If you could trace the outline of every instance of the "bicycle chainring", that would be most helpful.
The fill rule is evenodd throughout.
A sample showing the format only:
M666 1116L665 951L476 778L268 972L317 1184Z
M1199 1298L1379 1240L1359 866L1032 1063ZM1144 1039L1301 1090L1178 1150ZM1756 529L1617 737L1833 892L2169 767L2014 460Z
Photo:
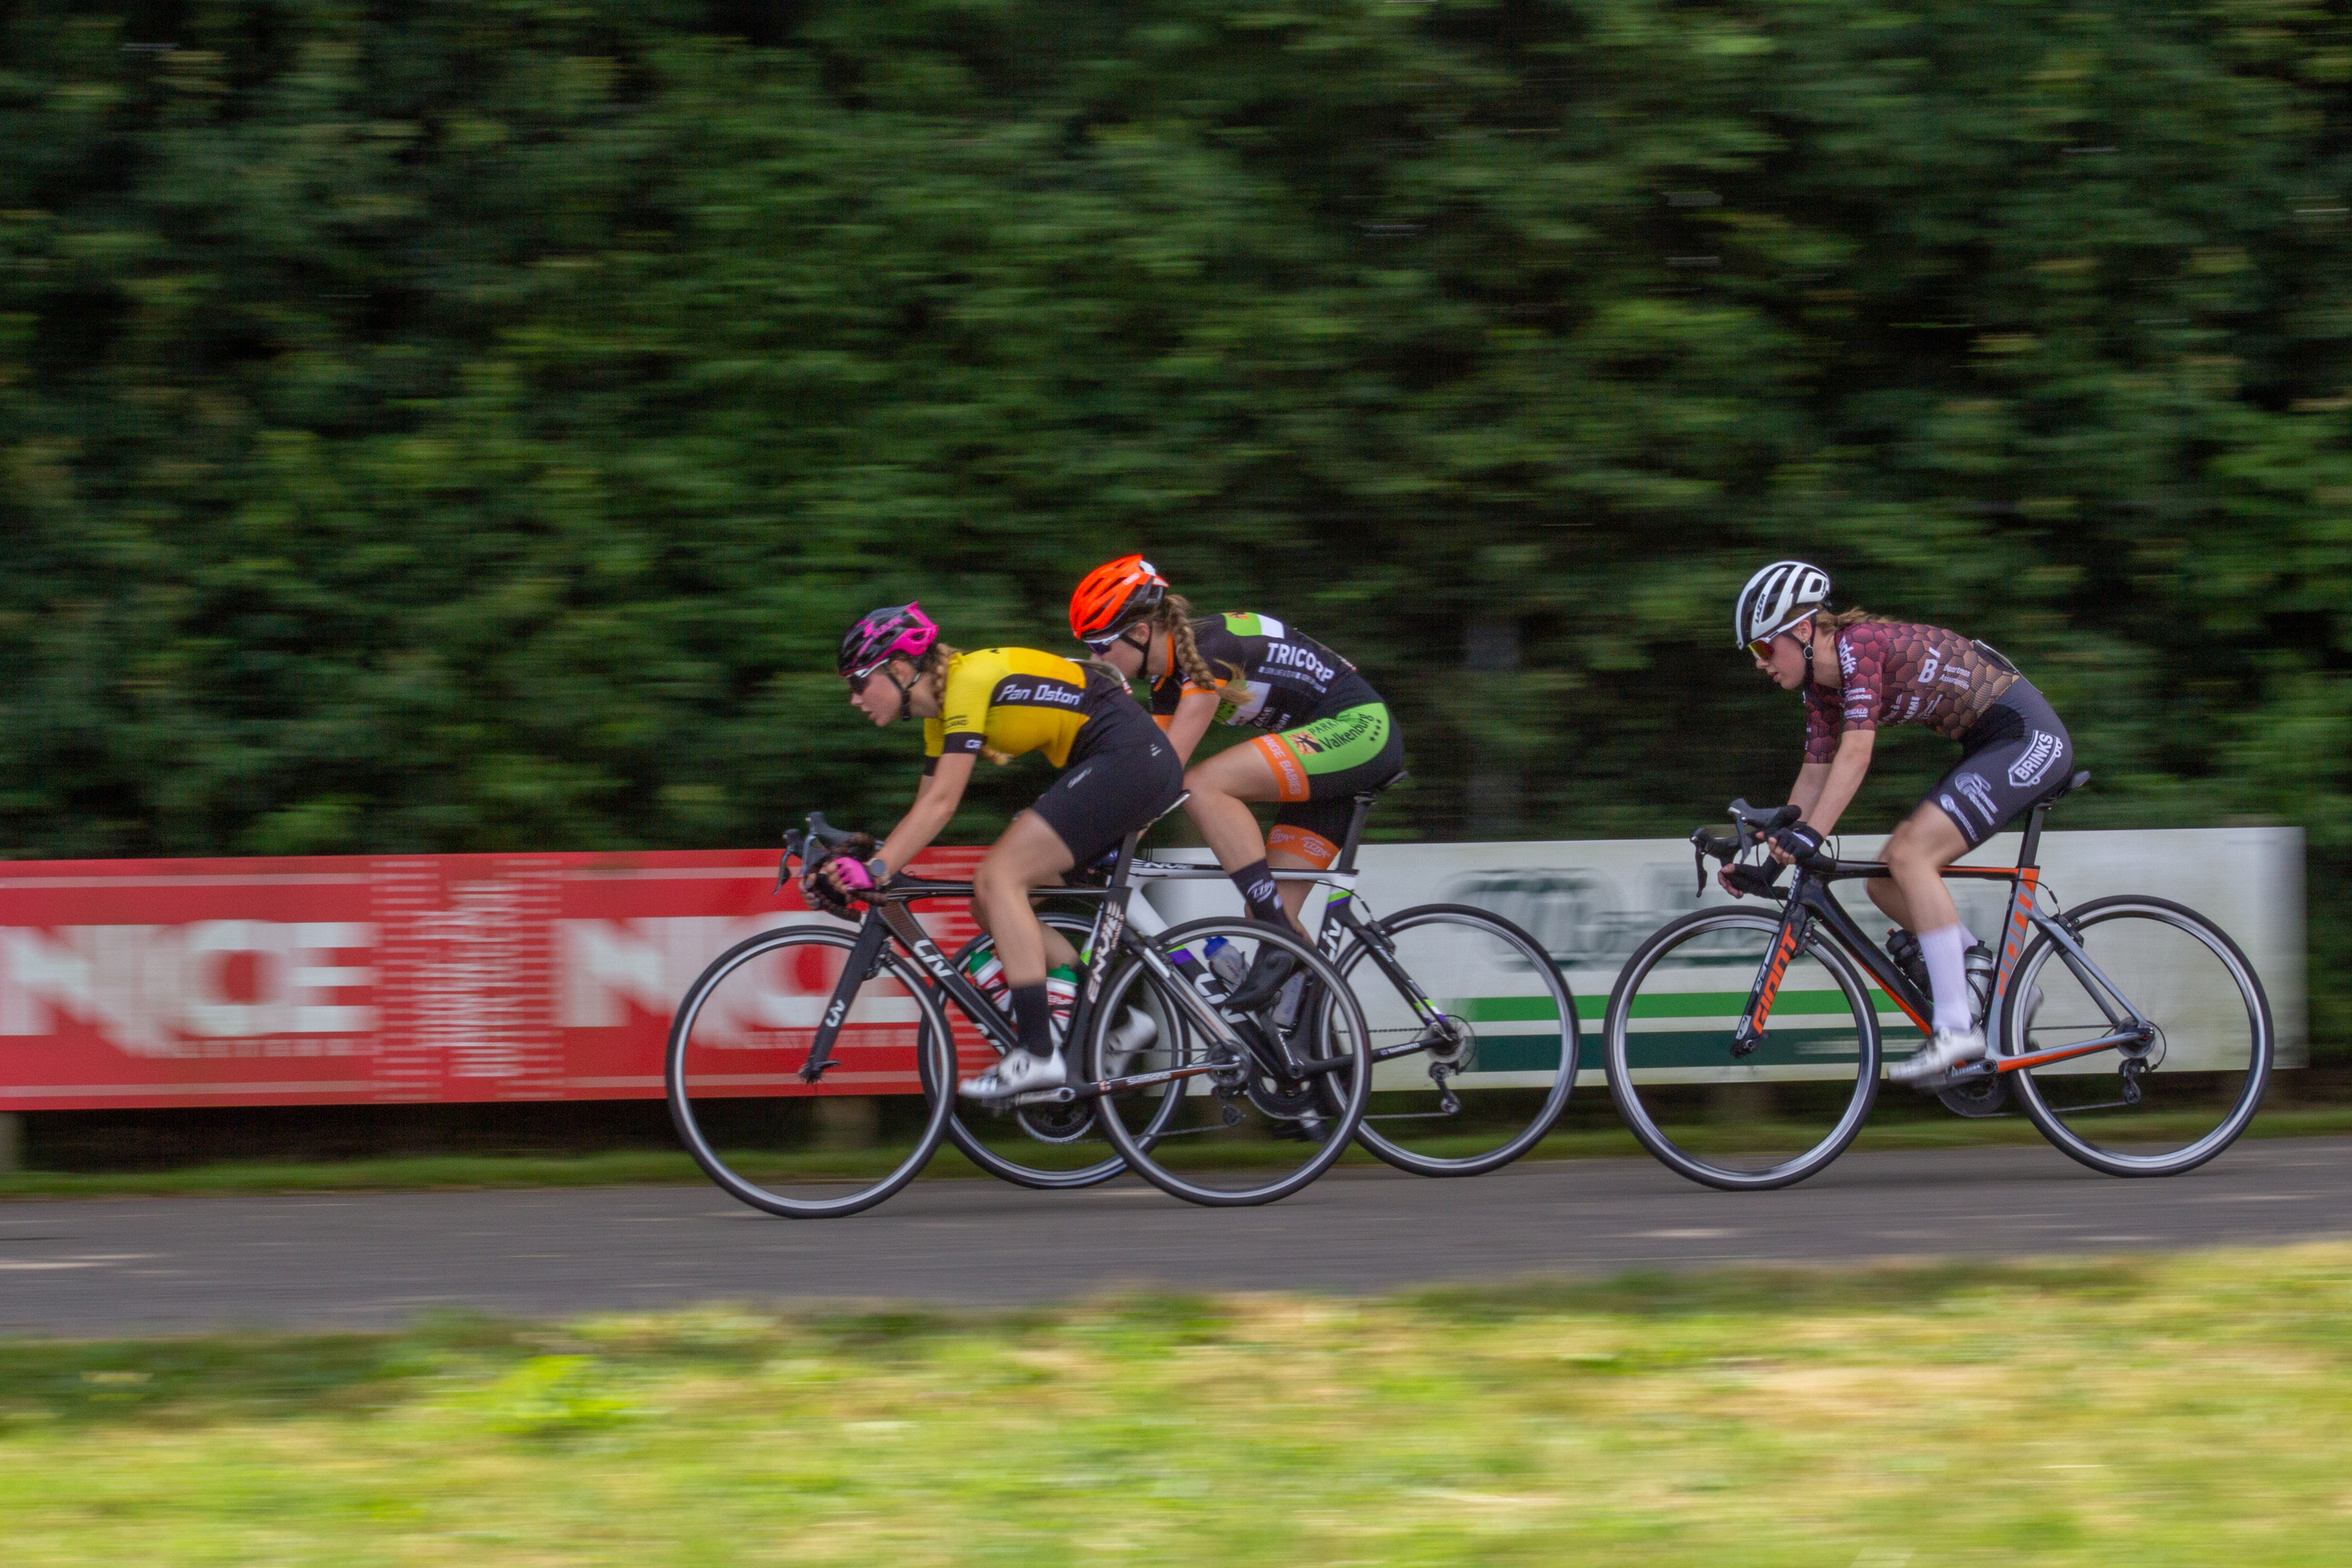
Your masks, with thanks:
M1985 1118L2003 1114L2010 1097L2008 1076L1998 1073L1937 1090L1937 1098L1946 1108L1965 1118Z
M1065 1144L1083 1141L1096 1131L1096 1110L1092 1101L1079 1101L1064 1104L1037 1104L1020 1106L1013 1114L1016 1122L1030 1138L1050 1144Z

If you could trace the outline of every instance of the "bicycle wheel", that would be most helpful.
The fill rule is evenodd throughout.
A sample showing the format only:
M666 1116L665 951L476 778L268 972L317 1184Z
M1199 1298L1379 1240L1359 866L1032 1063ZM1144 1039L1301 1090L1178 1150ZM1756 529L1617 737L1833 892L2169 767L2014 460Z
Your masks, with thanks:
M1370 1102L1356 1137L1368 1150L1391 1165L1426 1176L1471 1175L1500 1168L1535 1145L1557 1120L1573 1088L1580 1041L1573 998L1555 963L1532 936L1502 917L1465 905L1427 905L1405 910L1375 924L1384 952L1359 940L1341 952L1336 964L1362 1005L1376 1058ZM1418 1043L1421 1048L1381 1060L1381 1053Z
M793 1218L835 1216L858 1212L895 1194L920 1171L945 1135L954 1095L952 1038L922 973L898 951L885 947L850 1002L830 1055L835 1064L813 1086L799 1079L856 932L835 926L800 923L748 938L715 960L688 990L675 1015L666 1054L666 1088L673 1122L693 1158L720 1188L755 1208ZM911 1147L830 1150L819 1146L817 1108L827 1098L862 1098L878 1095L920 1095Z
M1712 908L1681 918L1656 931L1629 958L1613 988L1604 1024L1607 1079L1615 1105L1638 1140L1666 1165L1691 1180L1727 1190L1762 1189L1790 1184L1822 1170L1850 1144L1870 1112L1879 1083L1880 1035L1871 991L1855 964L1841 949L1817 937L1788 962L1762 1042L1746 1058L1733 1055L1734 1031L1781 931L1778 914Z
M1093 1101L1023 1106L988 1117L971 1105L960 1106L949 1123L948 1136L965 1155L990 1173L1020 1185L1045 1190L1066 1190L1094 1185L1119 1174L1128 1165L1103 1133ZM1181 1010L1152 983L1132 998L1114 1025L1125 1040L1142 1035L1136 1016L1150 1025L1150 1038L1139 1052L1129 1053L1129 1072L1142 1072L1168 1065L1185 1025ZM1064 910L1039 910L1041 921L1063 932L1083 950L1093 928L1092 917ZM982 932L958 952L953 961L961 969L974 954L992 946L992 937ZM1072 1046L1073 1060L1084 1060L1079 1047Z
M2188 1171L2213 1157L2242 1133L2260 1104L2273 1065L2274 1042L2268 1002L2252 966L2229 936L2192 910L2160 899L2133 896L2095 900L2067 913L2063 921L2118 999L2156 1027L2151 1041L2006 1074L2029 1117L2053 1144L2081 1163L2116 1176L2166 1175ZM2096 979L2078 973L2063 951L2044 933L2026 948L2004 1004L2003 1050L2011 1055L2057 1047L2112 1032Z
M1108 1096L1098 1102L1102 1128L1136 1173L1172 1194L1202 1205L1223 1206L1262 1204L1287 1196L1307 1185L1344 1154L1362 1116L1371 1079L1369 1038L1360 1006L1336 971L1306 940L1261 921L1219 917L1192 921L1145 939L1192 979L1192 994L1170 999L1190 1016L1190 1026L1167 1043L1166 1068L1183 1076ZM1245 964L1266 944L1281 947L1297 957L1309 979L1297 1022L1286 1030L1275 1026L1271 1008L1225 1023L1249 1043L1236 1055L1208 1025L1225 989L1201 956L1213 937L1223 937ZM1108 1071L1109 1030L1151 972L1131 957L1106 980L1086 1059L1090 1080L1134 1075Z

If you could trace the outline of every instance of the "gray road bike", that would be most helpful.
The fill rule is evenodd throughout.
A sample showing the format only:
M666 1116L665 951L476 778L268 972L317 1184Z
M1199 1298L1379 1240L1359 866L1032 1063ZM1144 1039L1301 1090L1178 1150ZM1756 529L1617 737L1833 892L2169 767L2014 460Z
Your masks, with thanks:
M1733 802L1734 836L1692 835L1702 892L1709 858L1744 872L1750 889L1781 906L1705 908L1664 925L1631 955L1615 983L1603 1026L1609 1087L1626 1124L1658 1160L1691 1180L1727 1190L1782 1187L1826 1168L1856 1137L1874 1106L1882 1073L1881 1017L1893 1014L1927 1034L1933 1002L1836 900L1834 884L1890 874L1882 863L1836 860L1779 889L1780 868L1741 863L1763 837L1797 820L1793 805L1769 814ZM2011 1097L2049 1142L2090 1168L2120 1176L2169 1175L2194 1169L2227 1148L2252 1121L2271 1076L2275 1046L2268 1001L2252 966L2228 935L2193 910L2153 896L2114 896L2061 909L2043 886L2037 858L2046 815L2056 800L2090 779L2080 772L2031 810L2016 867L1948 867L1946 878L2006 880L2011 889L1982 1012L1993 1054L1924 1087L1962 1115L2001 1115Z

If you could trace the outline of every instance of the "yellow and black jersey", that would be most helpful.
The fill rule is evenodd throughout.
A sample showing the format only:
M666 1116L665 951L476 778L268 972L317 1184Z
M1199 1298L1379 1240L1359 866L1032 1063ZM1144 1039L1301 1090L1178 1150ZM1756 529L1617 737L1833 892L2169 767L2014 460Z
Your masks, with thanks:
M1128 692L1106 679L1091 679L1086 667L1057 656L1027 647L999 647L965 652L950 664L942 688L942 716L924 721L925 755L934 760L944 753L989 752L1010 757L1041 750L1058 769L1088 752L1134 708Z

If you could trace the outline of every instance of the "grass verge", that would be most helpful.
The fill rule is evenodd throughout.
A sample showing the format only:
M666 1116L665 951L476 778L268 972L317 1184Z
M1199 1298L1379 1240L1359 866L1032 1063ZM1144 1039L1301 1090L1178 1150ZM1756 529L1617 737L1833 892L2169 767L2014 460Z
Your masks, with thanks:
M2352 1247L2162 1258L1832 1271L1753 1271L1428 1292L1383 1300L1141 1298L992 1316L714 1310L546 1326L449 1320L395 1335L0 1344L0 1531L12 1568L100 1562L330 1563L1174 1563L1887 1565L1964 1563L2190 1564L2336 1564L2352 1528Z

